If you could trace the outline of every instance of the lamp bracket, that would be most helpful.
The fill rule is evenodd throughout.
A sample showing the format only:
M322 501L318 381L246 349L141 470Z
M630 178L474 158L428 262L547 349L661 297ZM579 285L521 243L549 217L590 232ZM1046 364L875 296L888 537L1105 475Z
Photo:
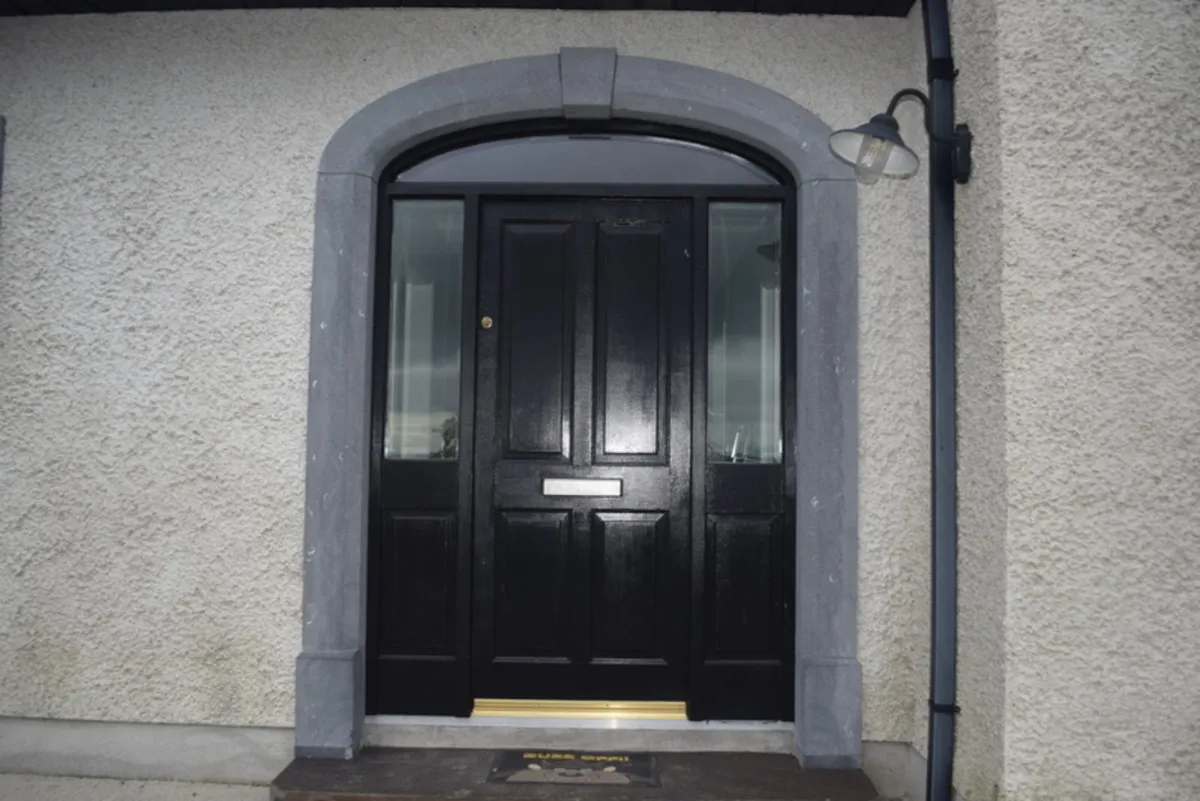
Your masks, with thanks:
M954 180L961 185L969 182L972 166L972 157L971 153L973 138L968 125L964 123L956 124L953 136L949 138L939 137L933 133L930 115L930 102L928 96L919 89L905 88L896 93L888 104L887 114L893 117L896 108L900 102L907 98L919 101L923 108L926 133L932 142L951 146L952 170ZM954 71L953 62L949 59L940 59L939 62L946 62L939 67Z
M912 88L907 88L899 91L893 96L888 105L886 113L893 116L896 108L903 99L910 98L917 100L922 104L926 117L926 126L928 129L928 119L930 103L927 95L920 90Z

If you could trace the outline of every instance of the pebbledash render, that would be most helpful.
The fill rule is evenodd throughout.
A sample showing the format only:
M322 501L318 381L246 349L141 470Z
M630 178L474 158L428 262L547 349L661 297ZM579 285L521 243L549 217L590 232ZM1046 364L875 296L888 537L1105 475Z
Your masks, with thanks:
M762 173L765 188L705 189L709 209L732 196L783 198L777 240L761 250L787 277L761 280L762 335L792 359L762 392L794 393L775 432L795 450L758 456L787 474L788 509L696 509L711 554L751 538L755 558L795 557L769 580L788 597L740 596L779 609L790 640L768 642L789 672L777 695L794 701L772 719L678 728L677 746L789 751L810 767L863 766L884 795L923 797L928 665L929 514L927 165L914 180L863 186L828 153L827 134L876 114L896 90L926 82L919 5L905 19L740 13L409 9L215 11L0 18L0 113L5 119L0 225L0 771L266 783L295 755L346 756L365 743L504 742L504 729L370 709L373 543L381 455L373 435L389 379L377 369L396 301L378 298L375 272L393 258L389 186L435 156L509 137L570 139L568 132L684 142ZM1200 488L1200 274L1200 180L1193 160L1200 9L1177 0L1087 3L988 0L951 4L960 117L975 133L972 182L958 190L959 694L955 789L967 801L1178 799L1200 795L1200 691L1176 678L1200 671ZM483 500L454 512L395 512L395 531L433 542ZM714 265L722 217L691 209L687 259L703 239ZM466 352L477 364L462 397L487 387L490 321ZM710 436L696 465L746 461L744 432L726 454ZM918 106L900 107L903 136L919 154L926 150ZM717 359L712 331L699 329L687 363ZM602 500L592 518L642 526L648 511L609 513ZM770 710L774 700L737 696L711 708ZM686 422L713 431L714 389ZM487 203L479 202L479 275L486 279ZM630 456L626 486L657 456ZM717 314L702 295L687 315Z

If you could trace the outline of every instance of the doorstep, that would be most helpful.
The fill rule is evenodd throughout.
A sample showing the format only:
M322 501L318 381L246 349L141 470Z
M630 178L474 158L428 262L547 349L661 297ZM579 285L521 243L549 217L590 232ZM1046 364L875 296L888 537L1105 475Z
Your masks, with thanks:
M271 801L516 801L872 801L878 796L871 782L862 771L847 770L806 771L791 756L778 754L728 753L654 753L661 787L488 783L488 777L499 752L488 750L367 748L352 760L295 759L272 783Z
M794 725L789 722L748 721L721 721L492 717L454 718L450 717L374 716L366 718L364 736L366 747L413 749L457 749L494 750L520 747L552 750L686 752L740 752L794 754Z

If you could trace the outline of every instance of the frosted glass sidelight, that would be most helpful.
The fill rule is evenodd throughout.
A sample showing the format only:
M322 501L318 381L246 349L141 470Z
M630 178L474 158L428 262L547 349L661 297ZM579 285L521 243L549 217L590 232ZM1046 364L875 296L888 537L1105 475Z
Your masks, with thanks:
M460 382L464 207L462 200L398 200L393 202L393 219L388 367L384 457L399 460L455 459L458 453L459 392Z
M778 203L748 203L720 202L709 206L708 303L708 458L709 462L758 463L781 463L783 455L782 404L782 359L780 274L781 208Z

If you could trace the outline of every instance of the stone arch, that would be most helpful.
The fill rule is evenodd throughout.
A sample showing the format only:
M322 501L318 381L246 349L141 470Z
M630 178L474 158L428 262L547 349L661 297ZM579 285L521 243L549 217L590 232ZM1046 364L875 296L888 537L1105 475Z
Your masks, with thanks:
M317 182L312 290L306 466L302 647L296 671L296 755L347 758L360 746L364 718L371 355L377 189L381 171L401 153L456 131L499 123L545 119L619 119L662 123L734 139L772 157L790 172L798 193L798 359L796 513L796 753L806 767L858 767L861 763L861 670L857 655L858 482L857 351L857 201L853 171L833 158L826 145L830 127L791 99L740 78L681 63L625 56L608 49L563 49L559 54L509 59L451 70L397 89L360 110L337 131L322 154Z

